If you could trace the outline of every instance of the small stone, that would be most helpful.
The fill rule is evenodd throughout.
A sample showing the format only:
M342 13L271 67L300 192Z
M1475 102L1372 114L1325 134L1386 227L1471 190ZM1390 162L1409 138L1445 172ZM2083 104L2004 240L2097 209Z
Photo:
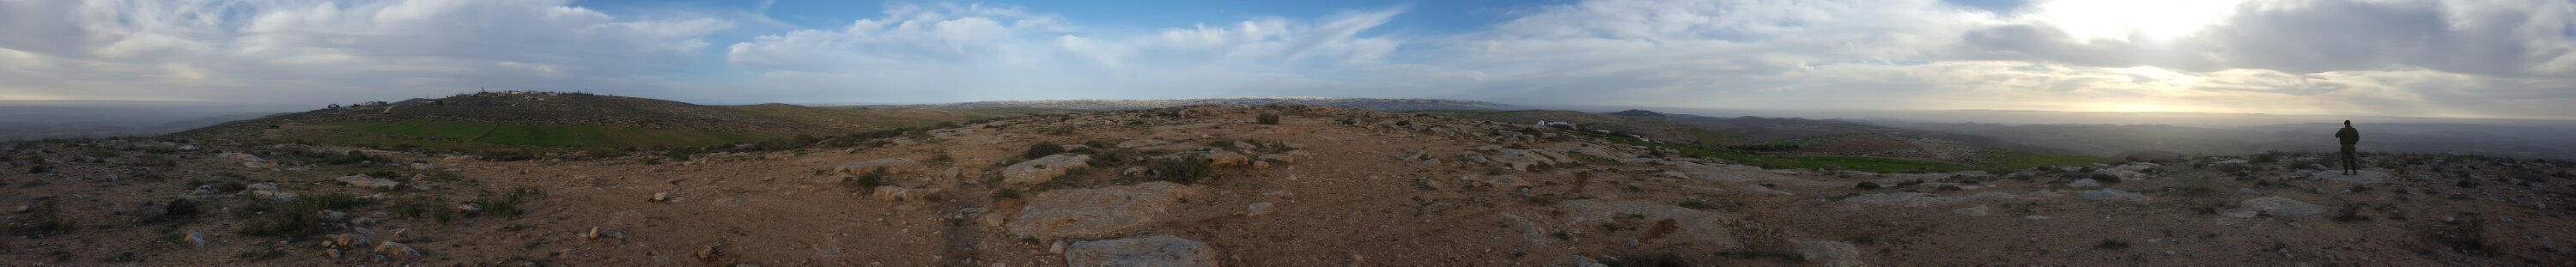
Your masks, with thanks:
M1068 244L1067 241L1059 240L1052 243L1049 248L1049 252L1052 254L1062 254Z
M2035 215L2029 215L2024 217L2027 220L2044 220L2049 219L2051 218L2047 216Z
M704 260L711 260L717 256L717 246L713 245L704 247L700 250L694 255L697 259Z
M2099 181L2092 179L2086 178L2088 179L2080 179L2075 181L2068 184L2069 187L2083 188L2092 187L2098 187L2102 185Z
M459 204L454 207L454 209L461 212L470 213L479 213L481 209L479 206L469 203L464 204Z
M670 194L667 192L656 192L649 200L653 202L668 202L670 199Z
M1955 209L1952 211L1954 214L1966 216L1977 216L1979 217L1989 215L1991 212L1991 208L1984 205L1979 205L1971 207Z
M1417 185L1420 189L1427 190L1438 190L1442 187L1437 181L1429 179L1417 179Z
M601 237L601 232L600 228L596 227L592 227L582 235L583 238L588 239L597 239Z
M390 233L387 241L392 242L406 241L410 240L406 238L408 234L408 228L404 229L399 229L394 231Z
M1246 217L1253 217L1263 215L1269 213L1273 203L1267 202L1249 204Z
M374 249L377 253L385 255L397 261L405 261L417 258L423 256L421 252L408 245L392 241L384 241Z
M208 241L206 237L197 231L190 231L188 235L184 238L198 248L206 248Z
M335 248L333 249L326 249L325 254L332 260L339 260L344 258L343 252L340 250Z

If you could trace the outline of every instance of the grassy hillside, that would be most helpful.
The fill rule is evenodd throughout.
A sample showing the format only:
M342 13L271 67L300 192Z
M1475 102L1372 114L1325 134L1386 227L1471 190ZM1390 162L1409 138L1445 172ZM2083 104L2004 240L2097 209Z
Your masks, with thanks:
M1526 124L1541 120L1570 122L1592 128L1640 134L1662 142L1645 142L1629 138L1578 132L1574 133L1634 145L1669 148L1700 157L1720 159L1769 168L1813 169L1818 168L1855 170L1877 172L1946 172L1950 171L2023 169L2037 166L2078 165L2102 162L2102 158L2023 151L1991 147L1972 150L1961 150L1962 154L1975 154L1967 160L1943 160L1874 156L1851 156L1811 151L1833 147L1841 141L1869 141L1854 139L1886 136L1849 134L1858 130L1844 128L1875 126L1821 122L1795 119L1733 119L1736 123L1677 122L1673 120L1731 120L1700 117L1671 117L1634 110L1629 115L1601 114L1556 110L1480 111L1440 110L1416 112L1470 119ZM1775 146L1800 142L1813 144L1801 145L1802 149L1762 152L1737 148Z
M1534 123L1539 120L1567 122L1582 125L1586 127L1641 134L1662 140L1715 145L1730 145L1742 140L1736 136L1721 132L1663 120L1587 113L1575 111L1554 110L1477 111L1465 110L1436 110L1432 111L1419 111L1415 113L1434 114L1461 118L1523 124Z
M1946 162L1910 159L1854 156L1817 156L1756 153L1659 143L1652 143L1621 137L1587 133L1576 133L1582 135L1604 139L1623 144L1672 149L1696 157L1720 159L1741 164L1769 168L1796 169L1834 169L1889 173L1947 172L1978 170L1997 172L2026 169L2043 166L2083 165L2108 161L2097 157L2032 153L2004 150L1985 150L1980 152L1991 158L1984 162Z
M228 123L172 134L181 137L242 138L293 142L470 151L505 150L580 150L606 148L705 147L728 144L772 142L810 143L834 136L931 127L943 124L1053 111L1026 109L946 110L887 110L824 108L779 104L732 106L706 106L664 100L571 93L535 93L514 92L467 94L437 99L415 99L387 104L317 110Z

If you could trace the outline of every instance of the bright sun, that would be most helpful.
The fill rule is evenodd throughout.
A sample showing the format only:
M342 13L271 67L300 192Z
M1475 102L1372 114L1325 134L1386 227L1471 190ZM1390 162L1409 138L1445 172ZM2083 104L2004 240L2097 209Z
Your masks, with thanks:
M2131 39L2132 33L2155 39L2168 39L2189 35L2216 24L2233 14L2236 7L2244 0L2171 0L2149 1L2108 1L2075 0L2071 1L2053 1L2037 4L2034 15L2038 19L2057 25L2075 37L2082 39Z

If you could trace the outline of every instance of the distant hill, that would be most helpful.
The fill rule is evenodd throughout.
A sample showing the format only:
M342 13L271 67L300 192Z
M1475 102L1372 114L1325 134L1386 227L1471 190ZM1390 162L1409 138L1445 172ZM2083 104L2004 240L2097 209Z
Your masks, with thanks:
M830 107L877 109L936 109L943 110L1012 108L1033 109L1104 110L1123 110L1146 109L1200 105L1210 105L1228 107L1245 107L1287 104L1388 111L1435 110L1496 110L1517 108L1511 105L1477 101L1436 99L1344 98L1291 97L1248 97L1242 98L1162 99L1121 99L989 101L935 104L895 105L843 105Z
M310 142L389 146L399 145L462 148L501 146L598 147L696 146L833 135L901 128L917 128L947 123L1023 114L1015 111L939 110L867 110L824 108L779 104L735 106L710 106L655 99L558 92L483 92L433 99L412 99L389 103L371 102L225 123L171 134L176 137L257 138Z
M2032 161L2046 161L2059 164L2085 162L2093 159L2063 155L2063 150L2023 145L1983 136L1895 128L1850 121L1791 118L1736 117L1726 118L1667 113L1638 109L1601 113L1555 110L1477 111L1420 111L1426 113L1519 124L1533 124L1539 121L1566 122L1584 127L1644 136L1651 140L1745 153L1761 153L1818 156L1857 156L1896 158L1982 165L2019 165Z

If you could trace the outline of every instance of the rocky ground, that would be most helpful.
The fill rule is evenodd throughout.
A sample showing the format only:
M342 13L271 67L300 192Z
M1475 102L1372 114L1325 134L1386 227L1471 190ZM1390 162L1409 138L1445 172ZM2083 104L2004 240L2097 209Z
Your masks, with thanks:
M956 265L979 266L1138 265L1719 265L1931 266L1998 265L2576 265L2570 250L2572 166L2565 162L2434 155L2374 155L2360 176L2324 171L2322 154L2282 153L1987 172L1888 174L1824 170L1766 170L1504 123L1311 107L1196 107L1020 117L889 137L879 147L674 155L649 153L584 160L488 161L462 156L231 140L124 139L23 142L0 146L0 220L10 235L0 238L0 262L13 265L355 265Z

